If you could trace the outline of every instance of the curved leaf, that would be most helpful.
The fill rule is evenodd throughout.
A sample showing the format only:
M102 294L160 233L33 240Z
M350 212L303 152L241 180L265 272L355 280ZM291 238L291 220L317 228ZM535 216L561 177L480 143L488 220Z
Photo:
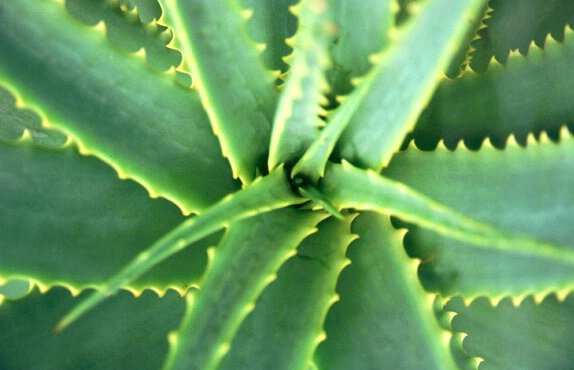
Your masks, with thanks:
M277 271L286 260L296 253L296 248L305 237L316 231L315 225L327 215L319 212L306 212L294 209L282 209L232 224L221 244L212 256L212 263L203 280L199 292L189 293L188 306L181 326L177 332L173 334L170 355L165 369L215 369L229 349L231 340L245 317L255 306L255 302L263 290L276 276ZM266 241L273 239L279 241L271 247Z
M294 49L293 53L290 57L290 71L289 77L282 89L272 129L268 165L271 170L284 163L291 164L298 159L319 135L319 128L324 124L319 116L324 110L320 107L327 104L324 94L328 87L324 72L330 62L327 50L328 39L334 31L335 26L330 20L330 6L325 2L310 0L302 0L293 10L295 14L299 16L299 26L298 31L290 43Z
M570 62L574 56L574 36L572 30L567 29L564 44L548 39L543 50L534 46L526 57L517 52L512 54L505 65L494 64L484 73L467 72L459 80L442 80L428 107L419 119L412 135L418 147L425 149L433 149L439 140L443 140L447 147L454 148L461 139L471 148L478 148L487 136L498 147L503 147L509 135L514 134L519 143L524 144L530 133L539 134L546 130L552 137L556 137L562 125L567 124L572 127L574 120L574 107L570 104L563 103L574 99L570 83L574 78Z
M297 254L289 259L281 268L277 274L277 279L267 287L257 302L254 310L245 320L231 344L231 350L222 362L221 369L236 369L240 368L251 369L309 369L315 347L324 339L323 323L328 310L336 299L335 285L341 271L348 262L344 255L347 247L354 238L350 231L350 224L354 216L346 214L345 221L330 217L318 225L319 231L305 239L297 249Z
M14 144L0 143L0 244L0 277L5 278L17 277L31 279L45 288L56 284L64 284L75 291L88 287L101 287L109 275L117 271L145 248L184 220L178 208L164 199L150 199L144 189L132 181L120 181L113 170L95 158L80 156L73 145L55 150L35 147L29 140L24 139ZM206 266L206 248L217 243L221 235L216 235L175 256L127 287L138 290L147 287L162 291L170 287L185 291L188 285L196 284Z
M531 137L526 148L521 148L511 141L506 146L506 150L499 150L487 145L476 153L463 148L450 152L441 147L432 152L421 152L412 147L396 155L388 168L383 171L386 176L406 184L429 197L471 217L511 231L531 235L537 238L574 249L574 231L571 226L574 221L574 196L570 190L574 185L574 140L564 127L559 144L551 142L546 138L537 143ZM484 294L493 297L507 294L522 295L528 293L567 288L574 284L574 278L571 265L565 261L541 257L527 256L517 253L492 250L479 250L467 244L420 230L408 234L412 254L428 262L421 266L420 274L426 288L445 294L461 294L472 297ZM474 192L467 192L472 187Z
M484 20L485 27L477 31L479 38L472 43L474 50L470 65L474 71L485 72L493 56L499 63L506 64L510 51L517 50L525 56L533 43L542 48L546 41L549 33L555 40L563 41L566 25L574 25L574 3L568 0L555 0L551 1L539 0L522 1L518 0L492 0L488 3L491 10L488 18Z
M343 208L356 208L360 210L371 210L381 213L395 215L409 222L413 222L440 234L473 244L479 247L497 249L503 251L512 251L516 253L554 259L565 263L574 264L574 250L541 241L527 235L495 228L487 224L470 218L428 198L400 183L387 179L372 172L358 169L344 161L343 165L332 165L328 167L326 175L320 185L319 189L335 206Z
M362 213L353 223L352 231L358 235L358 239L350 246L347 255L352 262L342 273L336 289L342 299L334 305L327 317L325 327L327 338L319 347L315 358L320 369L457 369L448 347L449 333L440 328L432 309L432 297L423 290L413 273L418 263L407 258L402 245L402 233L392 227L387 217L371 213Z
M193 243L237 221L274 210L305 202L306 200L294 194L287 180L285 170L281 167L267 176L258 179L245 189L233 194L229 195L213 206L200 216L188 219L172 230L141 253L119 272L108 280L105 286L80 304L58 324L57 330L61 330L86 312L122 287L132 282L152 267Z
M137 299L127 292L122 292L107 302L98 310L78 322L77 326L63 333L54 333L53 328L60 316L74 305L77 299L72 298L69 292L62 288L55 288L42 295L36 290L23 299L15 301L5 301L0 307L0 340L3 344L0 348L0 369L13 369L73 370L82 369L102 370L117 369L157 370L168 351L167 333L175 327L183 314L184 306L184 299L172 290L160 299L152 292L146 292ZM137 333L138 340L134 342L134 333Z
M259 58L259 53L254 44L249 38L245 29L246 13L242 13L236 0L208 0L186 1L162 0L164 14L160 22L164 22L174 30L174 46L181 50L183 57L182 68L192 74L193 82L199 93L216 135L218 135L224 155L228 157L235 177L239 177L245 183L249 183L255 178L257 170L263 171L270 135L272 119L277 97L273 75L264 68Z
M0 2L0 81L17 95L18 101L40 113L44 124L50 124L70 135L79 146L82 152L93 154L110 164L124 177L135 179L153 194L164 197L175 203L185 212L198 212L237 188L216 139L213 135L197 94L178 85L173 77L153 71L136 55L129 55L108 43L102 27L90 28L73 19L59 2L50 0L23 0L15 2Z
M551 294L539 303L530 298L526 299L516 308L510 299L504 299L494 308L487 299L474 300L467 308L460 300L450 301L445 309L457 312L452 323L453 329L467 334L463 344L467 353L482 358L480 370L508 369L513 368L528 370L549 369L570 369L574 360L572 345L574 338L574 322L571 317L574 310L574 298L571 294L564 301Z
M439 80L439 75L448 65L459 43L464 37L468 27L481 10L484 0L439 0L428 2L413 21L403 29L395 44L380 55L374 72L366 76L362 83L370 85L369 90L338 142L338 156L362 167L374 169L378 171L387 164L394 152L399 148L405 134L412 129L419 114L427 103ZM440 18L440 22L435 21Z

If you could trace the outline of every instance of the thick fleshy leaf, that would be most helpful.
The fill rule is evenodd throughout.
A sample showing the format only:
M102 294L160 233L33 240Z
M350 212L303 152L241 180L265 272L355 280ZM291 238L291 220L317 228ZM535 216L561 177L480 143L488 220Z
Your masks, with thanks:
M554 295L549 295L539 304L530 297L526 299L516 308L510 299L504 299L494 308L487 299L482 298L474 301L467 307L459 300L450 300L445 309L457 312L452 323L453 329L467 334L462 345L469 355L483 358L479 370L492 370L521 369L528 370L551 369L570 369L574 361L573 345L574 341L574 295L569 295L565 300L559 299Z
M149 23L160 18L162 14L161 7L158 2L158 0L119 0L120 4L124 5L130 9L137 8L138 15L143 23Z
M182 69L192 74L194 86L198 90L214 130L218 136L225 156L229 159L235 177L239 177L245 183L249 183L255 178L257 171L265 168L272 121L277 95L273 75L263 67L258 51L253 41L249 38L245 25L248 13L242 12L236 0L206 0L186 1L162 0L164 14L160 22L165 22L174 31L174 46L183 53Z
M186 213L203 209L238 187L213 135L197 93L179 86L173 74L167 75L151 70L137 55L130 55L109 43L103 26L88 27L71 17L60 2L49 0L23 0L0 3L0 81L17 95L19 103L31 107L40 113L44 123L60 128L77 142L82 152L93 154L110 164L124 177L136 179L153 194L165 197L175 203Z
M109 279L103 287L81 303L59 323L57 330L61 330L86 312L122 287L132 282L154 266L190 245L219 230L229 226L233 222L292 205L304 203L305 199L298 196L293 192L287 178L284 168L279 168L267 176L259 178L246 188L226 197L199 216L188 219L173 229L141 253L119 272Z
M350 224L354 216L346 214L345 220L330 218L319 224L319 231L306 239L297 249L297 254L288 260L279 271L277 278L263 293L257 302L254 310L244 321L232 343L230 352L222 362L221 369L308 369L316 345L324 338L323 323L328 310L336 298L335 287L340 272L349 261L344 257L347 246L355 238L350 232Z
M291 48L286 44L285 40L290 37L296 32L297 24L297 19L288 8L297 3L297 0L276 0L272 1L264 0L240 0L244 8L253 11L253 15L249 20L247 24L247 28L251 36L255 42L266 45L261 55L264 64L268 69L277 71L286 72L288 67L283 58L290 54Z
M450 334L440 327L432 310L432 296L424 292L415 274L418 262L408 258L402 246L402 233L393 228L388 217L370 213L363 213L353 222L352 229L359 237L349 248L347 255L352 262L341 274L337 288L341 301L334 304L327 317L325 327L327 338L319 347L315 357L318 367L324 369L457 369L449 350Z
M478 31L479 38L471 44L476 50L472 53L471 66L474 71L482 72L486 70L492 57L502 64L506 63L510 51L517 50L524 55L528 53L532 42L543 48L548 34L560 42L564 39L565 26L574 24L574 3L569 0L532 0L528 1L514 0L490 0L489 5L491 10L484 22L485 27Z
M164 199L150 199L144 189L132 181L121 181L113 170L96 158L80 156L73 144L56 150L41 148L24 139L14 144L0 143L0 244L0 277L5 278L17 277L31 279L43 286L63 284L76 290L88 287L101 287L107 278L131 260L140 252L184 220L178 208ZM206 265L206 248L217 244L220 234L201 242L162 264L128 287L133 289L152 288L162 291L169 287L185 291L188 285L196 284Z
M348 94L352 89L352 79L366 74L372 66L368 58L373 54L385 49L390 41L390 34L394 24L393 4L394 0L375 0L351 2L344 0L330 1L331 14L334 22L337 26L337 32L332 38L330 49L333 65L328 74L328 79L331 86L333 96Z
M567 124L572 127L574 123L574 109L572 105L563 103L574 100L574 94L570 84L574 79L574 73L570 63L574 55L574 33L568 28L563 44L548 39L543 50L534 46L525 57L516 52L511 55L505 65L494 64L484 73L467 72L459 80L442 80L428 107L421 116L412 134L418 147L424 149L433 149L439 140L444 140L445 145L450 148L455 147L461 139L472 149L478 148L486 137L490 137L491 141L498 147L503 147L509 135L514 134L518 143L525 144L528 134L546 131L555 138L562 125Z
M187 299L188 305L182 325L172 338L171 350L166 369L215 369L230 347L231 340L244 318L255 306L255 302L265 287L275 279L277 271L285 261L296 253L296 248L305 237L316 231L315 225L327 216L325 213L305 211L290 208L268 213L232 224L221 244L212 256L212 262L202 281L201 290L191 293ZM268 240L277 240L272 247L268 244Z
M465 24L467 13L476 15L483 1L477 0L469 0L457 5L449 15L449 22L444 23L436 33L427 31L431 22L438 16L434 13L443 11L447 0L442 0L429 4L422 14L403 30L399 42L371 58L375 65L367 75L361 78L356 88L329 117L327 125L293 169L293 174L301 176L315 183L323 176L327 162L334 149L336 155L363 167L381 169L388 161L395 150L399 148L404 136L413 126L417 117L429 98L443 69L447 66L458 42L465 37L468 28ZM392 90L388 86L397 86ZM468 6L465 12L464 6Z
M107 37L112 44L132 53L144 48L147 63L154 68L163 71L179 65L181 61L181 55L178 51L166 47L173 35L165 27L153 22L144 25L138 16L139 12L127 11L127 7L122 7L118 2L86 0L66 0L65 4L69 13L86 25L95 26L102 20L105 24ZM151 16L150 12L156 12L158 9L144 8L144 18ZM156 0L148 1L148 6L153 7L152 2L159 8Z
M36 144L45 147L60 147L67 143L67 136L59 131L43 127L40 118L32 111L16 107L16 100L0 83L0 141L15 141L21 138L26 130Z
M331 22L330 7L327 2L311 0L302 0L296 7L292 8L294 13L299 16L299 24L298 33L289 41L294 50L289 59L290 65L289 77L282 89L272 129L268 166L270 170L284 163L293 164L307 149L319 135L319 130L323 123L319 116L324 113L320 105L327 105L324 95L329 87L325 78L325 69L330 65L330 61L327 48L329 39L335 31L335 25Z
M341 165L334 164L328 167L326 175L320 185L319 189L336 207L345 208L355 208L361 210L372 210L380 213L394 215L433 231L483 248L488 248L553 259L574 265L574 250L548 242L541 241L527 234L496 228L488 224L471 218L429 198L403 184L378 175L374 172L358 169L345 162Z
M574 249L574 196L571 190L574 186L574 140L564 128L559 143L554 143L545 138L538 144L531 138L526 148L519 147L515 142L508 143L505 150L498 150L486 145L478 153L462 148L450 153L441 146L432 152L421 152L411 146L408 150L398 153L382 174L406 184L429 197L468 216L514 232L531 235L539 239ZM492 297L511 293L517 295L554 289L566 289L574 285L571 263L542 256L529 256L507 251L477 249L464 243L421 230L413 231L408 236L411 253L428 262L421 266L420 273L426 288L445 294L462 294L466 296L488 295Z
M176 327L184 311L184 299L171 290L161 299L153 292L148 291L138 298L134 298L129 292L123 292L111 299L97 311L78 322L77 326L63 333L55 333L53 329L58 319L76 303L77 299L72 298L69 292L62 288L55 288L42 295L36 290L24 298L16 301L5 301L0 307L0 369L76 370L81 369L105 370L114 369L142 369L157 370L168 353L167 333ZM137 340L133 339L137 332Z
M369 84L368 91L341 137L338 144L338 156L362 167L379 170L388 163L392 155L400 146L405 134L412 129L419 114L427 103L439 80L440 74L448 65L456 49L475 18L479 16L484 0L437 0L428 2L412 20L401 32L393 46L378 56L374 70L365 77L361 84Z

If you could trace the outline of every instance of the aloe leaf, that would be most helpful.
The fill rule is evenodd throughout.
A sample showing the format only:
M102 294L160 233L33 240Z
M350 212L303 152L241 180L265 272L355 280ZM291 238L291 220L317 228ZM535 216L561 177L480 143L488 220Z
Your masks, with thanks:
M363 166L381 169L399 146L405 134L410 130L433 90L439 75L446 66L457 42L465 36L464 19L466 12L458 8L463 2L458 3L451 15L452 27L459 26L456 34L446 25L435 34L427 31L429 21L434 23L435 12L441 12L448 0L440 0L428 5L428 7L413 24L402 31L401 42L379 54L371 56L375 65L367 75L361 78L360 82L351 94L343 100L343 104L329 116L328 124L293 168L293 174L303 176L315 182L324 175L325 167L334 149L340 157ZM477 13L481 2L477 0L469 0L465 3ZM438 48L441 42L446 44L446 48ZM422 55L413 58L413 51ZM402 92L400 96L392 96L398 91ZM423 56L427 52L435 58ZM389 89L388 86L397 86L397 89Z
M488 3L491 10L488 18L483 21L485 26L478 31L479 38L471 44L476 50L472 53L471 66L474 71L482 72L486 70L492 57L502 64L506 63L510 51L517 50L524 55L528 53L532 43L543 48L548 34L558 41L563 41L566 25L574 25L574 3L568 0L540 1L492 0Z
M368 92L339 140L338 155L362 167L371 168L378 171L385 166L394 152L399 148L405 134L412 129L419 114L427 103L439 80L439 75L448 65L459 43L464 37L469 26L482 8L484 0L467 0L461 1L440 0L428 2L413 21L403 29L395 44L379 56L374 72L366 76L363 82L369 85ZM436 19L442 19L437 24Z
M153 195L162 196L177 204L184 212L199 212L238 187L213 135L197 94L193 91L179 87L174 78L149 69L137 55L129 55L108 43L102 27L89 28L73 19L58 1L23 1L0 2L0 81L17 95L19 102L39 112L45 124L49 124L61 129L71 136L83 152L93 154L112 166L124 177L135 179L147 188Z
M514 232L532 235L538 239L573 248L574 232L571 226L574 221L574 198L570 190L574 183L572 159L574 155L574 140L564 127L559 145L544 138L537 144L531 137L526 148L519 147L513 140L508 143L505 150L498 150L488 145L483 146L479 152L473 152L461 147L452 153L439 146L434 152L421 152L411 147L395 156L383 174L397 181L404 183L438 202L474 218ZM494 297L511 293L518 296L531 292L566 289L574 283L571 264L566 261L505 251L475 249L470 245L421 230L413 231L407 235L413 254L426 261L421 267L419 273L426 288L444 294L462 294L468 298L485 294ZM469 185L475 188L472 195L468 193Z
M235 177L239 177L245 183L249 183L255 178L257 170L263 170L266 158L272 119L277 97L273 75L263 67L258 51L253 41L248 37L245 25L248 13L242 12L235 0L216 0L182 1L162 0L164 15L161 20L174 30L174 46L181 50L183 57L182 68L192 74L194 85L198 90L215 132L219 137L224 155L228 157Z
M570 83L574 77L570 62L574 56L574 36L572 30L568 29L563 44L548 39L543 50L534 46L526 57L516 52L511 55L505 65L494 64L484 73L467 72L459 79L442 81L427 109L423 112L412 135L420 148L432 149L441 138L446 146L452 148L462 139L470 148L478 148L486 136L498 147L503 147L509 134L514 134L519 143L524 144L528 135L532 133L539 134L544 130L555 138L563 123L572 126L574 119L574 107L563 102L574 99Z
M29 294L33 287L33 285L30 280L20 279L13 279L4 282L0 281L0 305L4 298L11 300L19 299Z
M570 369L574 360L571 344L574 340L574 322L571 315L574 310L574 297L571 293L568 297L558 298L554 295L550 295L540 301L528 298L515 307L510 298L502 300L495 308L486 298L475 300L467 307L459 300L450 300L445 309L457 312L451 324L454 330L466 333L463 346L468 355L482 357L481 370L507 369L514 368L527 370L548 369Z
M143 23L149 23L155 20L159 20L162 14L161 6L159 5L158 0L119 0L120 4L130 9L137 8L138 15Z
M215 369L229 348L231 339L245 317L255 306L255 301L267 285L275 278L277 270L288 258L295 254L297 245L311 233L316 232L315 225L327 216L323 213L299 211L295 209L283 209L254 217L232 224L221 244L212 256L212 263L201 284L201 290L196 293L191 293L187 300L188 305L182 325L172 338L171 349L165 369ZM279 241L271 247L266 241L272 239Z
M0 340L3 344L0 348L0 369L29 369L62 370L91 369L95 370L130 369L154 370L159 368L168 351L167 333L176 327L184 311L184 299L175 292L170 290L161 300L154 292L148 291L136 299L128 292L122 292L105 303L98 311L78 322L76 326L62 333L54 333L53 327L62 314L75 304L78 298L74 299L68 291L62 288L54 288L44 294L34 291L22 299L15 301L6 300L0 307ZM134 342L134 333L137 333L138 340Z
M303 0L292 10L299 16L299 28L291 43L294 49L293 53L290 57L290 73L289 78L283 87L276 112L272 130L268 163L269 168L273 169L283 163L292 163L299 158L318 136L320 127L323 123L319 116L324 113L320 106L327 103L324 94L328 88L324 73L330 62L327 50L329 38L334 31L335 26L330 20L330 10L327 1Z
M282 266L277 275L277 279L267 287L257 302L254 310L244 321L232 343L230 351L221 364L221 369L251 368L256 369L303 369L312 368L310 363L317 344L324 339L323 323L328 310L336 299L335 286L341 270L349 263L344 254L348 245L355 238L350 232L350 224L355 215L346 214L345 221L330 217L318 225L319 231L305 239L297 249L297 255L293 256Z
M139 17L139 11L129 10L116 1L66 0L66 8L69 13L86 25L95 26L102 20L105 24L107 38L112 44L134 54L143 48L145 53L146 61L149 65L158 70L164 71L177 66L181 63L181 54L177 51L166 46L172 38L171 32L165 27L154 22L143 24Z
M449 334L439 326L433 313L431 296L423 290L420 284L413 276L419 262L408 259L402 244L403 233L394 229L387 217L371 213L363 213L353 222L352 229L359 237L349 248L347 255L352 262L341 274L337 287L341 300L334 304L327 317L325 327L327 338L319 347L315 357L319 369L366 369L375 367L381 369L456 369L449 348Z
M355 208L361 210L371 210L381 213L394 215L446 236L454 238L484 248L489 248L554 259L565 263L574 264L574 251L551 243L540 241L528 235L495 228L483 222L477 221L453 210L417 192L401 183L382 177L371 171L362 170L354 167L346 162L341 165L334 164L328 167L326 176L320 184L319 190L337 207L344 208Z
M164 199L150 199L142 187L131 181L120 181L113 170L95 158L81 156L73 145L55 149L40 148L32 144L30 139L22 139L19 143L8 144L0 142L0 255L0 277L5 278L17 277L31 279L44 288L57 284L64 284L75 291L89 287L101 287L108 277L134 258L141 250L181 223L184 219L179 209ZM219 235L215 235L178 254L126 287L137 290L147 287L163 291L170 286L184 292L187 286L195 284L205 269L207 247L218 243Z
M330 5L333 21L337 26L337 33L331 37L329 49L332 60L332 67L328 72L327 78L331 87L333 96L347 95L353 88L352 80L367 73L372 67L368 57L384 49L389 45L391 33L394 27L393 0L349 2L344 0L332 1ZM365 19L370 19L366 23Z
M245 189L227 196L200 216L188 219L175 228L141 253L117 274L108 280L106 285L80 304L58 324L57 330L61 330L110 295L114 293L120 288L133 281L149 269L189 245L237 221L291 205L302 203L306 200L294 194L288 182L283 168L279 168L265 177L259 178Z
M287 44L285 40L291 37L296 32L298 20L288 8L296 4L298 0L276 0L272 1L264 0L241 0L242 6L253 11L253 15L249 20L247 24L247 28L251 36L255 42L263 44L265 47L261 55L262 60L264 64L268 69L276 71L286 72L288 67L283 58L290 54L292 49Z
M26 130L36 144L45 147L60 147L67 143L67 136L57 130L44 128L40 118L32 111L24 109L19 109L16 105L16 100L0 83L0 141L18 141L23 135Z

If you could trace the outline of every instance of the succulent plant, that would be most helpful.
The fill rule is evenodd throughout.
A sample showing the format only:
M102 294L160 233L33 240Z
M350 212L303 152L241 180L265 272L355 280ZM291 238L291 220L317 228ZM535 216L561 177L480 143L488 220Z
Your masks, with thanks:
M574 36L568 25L574 20L574 3L568 0L363 0L273 0L0 0L0 369L272 369L574 369L574 141L571 132L574 122Z

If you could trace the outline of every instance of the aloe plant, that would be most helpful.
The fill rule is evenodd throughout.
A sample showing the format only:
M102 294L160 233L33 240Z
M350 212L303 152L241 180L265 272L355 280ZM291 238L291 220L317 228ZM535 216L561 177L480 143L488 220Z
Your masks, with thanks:
M573 72L574 36L568 25L574 17L571 1L453 0L401 1L253 0L0 0L0 357L0 369L286 369L572 369L574 329L574 140L570 132L574 120Z

